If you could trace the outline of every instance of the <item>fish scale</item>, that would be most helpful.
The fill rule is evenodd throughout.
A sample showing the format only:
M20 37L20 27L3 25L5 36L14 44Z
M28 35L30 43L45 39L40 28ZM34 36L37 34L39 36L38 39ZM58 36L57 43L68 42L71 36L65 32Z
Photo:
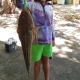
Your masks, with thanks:
M29 10L28 9L24 10L24 8L21 12L20 17L19 15L18 26L17 31L19 38L21 42L22 48L23 53L26 66L28 73L28 79L29 77L30 63L30 56L32 41L33 33L33 29L34 25L32 17Z

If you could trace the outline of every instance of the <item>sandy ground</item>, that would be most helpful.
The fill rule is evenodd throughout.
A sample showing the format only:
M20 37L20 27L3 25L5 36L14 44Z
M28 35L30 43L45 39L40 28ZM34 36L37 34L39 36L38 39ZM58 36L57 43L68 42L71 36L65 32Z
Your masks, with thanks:
M54 23L56 34L56 45L53 49L53 56L54 56L53 60L50 60L51 69L50 74L50 80L80 80L80 48L80 16L80 5L72 6L74 5L55 5L53 6L54 14ZM16 33L18 17L20 13L17 8L16 11L14 14L0 14L0 80L27 80L27 74L26 70L23 56L19 39L18 38L17 31ZM12 37L17 40L17 46L18 46L16 51L11 53L6 53L5 50L5 44L4 44L7 39ZM33 80L33 71L32 73L33 67L32 69L33 64L31 61L31 69L30 73L31 77L29 77ZM42 71L41 69L40 78L39 80L44 80Z

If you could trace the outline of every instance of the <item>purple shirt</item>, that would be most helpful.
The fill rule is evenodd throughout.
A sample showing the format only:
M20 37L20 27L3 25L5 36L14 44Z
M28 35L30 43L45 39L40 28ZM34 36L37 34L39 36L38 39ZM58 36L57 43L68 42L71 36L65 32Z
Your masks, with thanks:
M52 41L53 40L54 42L55 38L55 32L53 22L53 7L52 6L47 4L42 7L42 5L38 2L27 2L27 6L31 12L34 22L36 28L38 28L38 31L33 42L33 43L38 44L36 43L41 44L50 44ZM23 7L23 2L21 3L19 3L21 1L19 0L18 4L20 5L17 5L17 7L22 9ZM44 10L43 8L44 6ZM45 13L44 11L45 9Z

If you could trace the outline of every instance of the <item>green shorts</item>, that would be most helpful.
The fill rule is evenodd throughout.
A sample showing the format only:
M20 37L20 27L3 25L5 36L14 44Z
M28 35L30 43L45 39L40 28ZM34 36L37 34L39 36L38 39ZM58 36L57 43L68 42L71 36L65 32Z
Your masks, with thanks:
M31 60L35 62L35 61L39 61L40 60L42 56L51 57L52 55L52 44L32 44L31 56Z

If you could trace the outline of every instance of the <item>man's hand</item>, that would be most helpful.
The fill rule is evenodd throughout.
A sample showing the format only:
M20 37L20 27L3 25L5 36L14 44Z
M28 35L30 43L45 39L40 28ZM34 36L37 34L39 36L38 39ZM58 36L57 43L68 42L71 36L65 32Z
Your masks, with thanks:
M55 45L55 41L52 41L52 47L56 46Z

